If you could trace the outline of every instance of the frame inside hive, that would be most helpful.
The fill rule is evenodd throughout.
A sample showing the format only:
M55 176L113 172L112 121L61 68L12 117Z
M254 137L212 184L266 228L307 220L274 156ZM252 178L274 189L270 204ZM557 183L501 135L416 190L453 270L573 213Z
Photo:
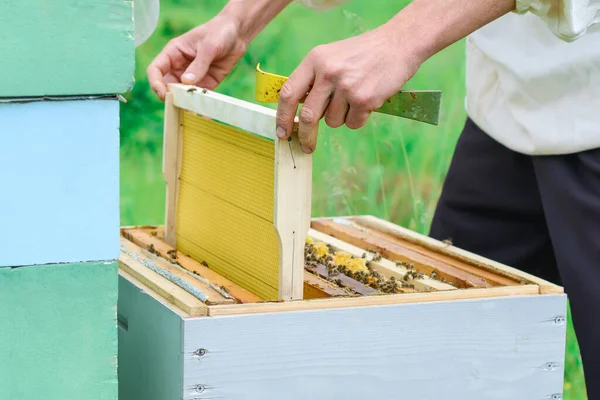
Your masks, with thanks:
M415 270L428 273L423 277L410 276L407 280L415 289L399 291L395 294L376 293L363 295L343 290L344 284L338 287L334 282L320 279L307 267L304 273L304 299L289 302L265 301L165 243L163 227L122 227L122 252L120 260L120 270L122 275L142 288L168 301L177 312L184 316L210 316L384 305L403 303L446 301L512 296L531 296L564 293L561 287L528 274L416 233L383 220L370 216L313 218L308 236L313 241L323 241L335 252L343 250L353 255L378 250L386 257L376 257L373 252L367 257L369 269L399 280L406 280L408 270L395 262L409 258L414 264ZM208 301L195 298L172 278L166 279L148 268L155 266L167 269L187 279L193 274L200 282L195 285L201 292L217 288L226 292L226 296L215 295ZM440 273L437 279L432 279L431 268Z
M163 171L167 186L165 226L165 242L195 259L200 260L211 269L264 300L290 300L303 298L304 244L310 221L312 157L303 153L295 135L287 142L282 142L275 136L275 111L271 109L191 86L176 84L170 85L165 104L165 121Z
M275 111L194 87L171 84L166 103L165 116L164 173L167 184L167 202L165 227L123 228L121 271L130 278L143 281L189 315L214 315L361 305L561 292L562 288L534 277L433 240L374 217L322 218L310 219L311 157L301 152L295 136L289 143L275 139ZM366 265L372 275L384 275L387 288L391 279L402 284L390 293L347 271L332 273L326 259L314 260L308 239L326 247L331 261L335 255L342 254ZM273 261L273 243L268 235L256 235L257 225L273 227L272 236L278 243L278 263ZM216 257L233 253L254 261L245 265L243 257L225 267L214 261ZM197 231L203 229L197 244L208 247L212 254L198 252L185 241L196 240L185 233ZM248 215L225 213L208 196L229 200L223 207L231 209L231 202ZM264 164L239 162L257 156L267 160ZM253 197L253 188L267 188L267 196ZM189 186L209 192L189 197ZM275 300L298 300L289 305L283 305ZM271 285L265 284L266 277L271 277ZM168 272L170 281L163 279ZM204 207L204 214L197 213Z

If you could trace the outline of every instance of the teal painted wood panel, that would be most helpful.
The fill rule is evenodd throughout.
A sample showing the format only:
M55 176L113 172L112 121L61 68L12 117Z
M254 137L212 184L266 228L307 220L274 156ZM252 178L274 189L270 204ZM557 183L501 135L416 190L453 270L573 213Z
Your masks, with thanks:
M26 103L0 103L0 187L2 191L0 198L0 266L12 266L72 262L113 260L119 258L119 102L115 99L68 101L41 101Z
M118 284L116 262L104 263L64 264L0 269L0 399L21 400L116 400L118 387L117 380L117 332L116 311Z
M180 316L127 280L121 277L119 281L119 291L118 312L120 324L119 335L119 400L181 400L183 391L182 385L183 381L182 332L183 321Z
M132 0L94 0L76 1L54 0L0 0L0 53L2 57L0 80L0 97L13 97L121 93L129 90L133 85L135 56L133 13Z

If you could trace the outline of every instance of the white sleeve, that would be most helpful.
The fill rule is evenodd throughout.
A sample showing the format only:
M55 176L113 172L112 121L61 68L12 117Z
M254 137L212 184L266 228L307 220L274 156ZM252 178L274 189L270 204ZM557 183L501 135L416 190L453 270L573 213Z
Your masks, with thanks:
M565 0L561 1L551 0L516 0L516 12L520 14L530 12L538 16L544 20L554 35L565 41L570 42L575 40L584 35L591 26L600 23L600 0Z
M294 0L298 3L307 7L315 10L322 11L330 9L338 6L348 2L350 0Z
M157 25L159 14L160 5L159 4L159 0L133 0L134 14L135 38L135 45L136 47L142 44L151 36Z

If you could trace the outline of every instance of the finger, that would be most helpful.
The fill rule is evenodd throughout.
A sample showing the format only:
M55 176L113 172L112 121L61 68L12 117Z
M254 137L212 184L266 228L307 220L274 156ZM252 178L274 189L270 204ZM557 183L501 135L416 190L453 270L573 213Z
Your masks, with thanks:
M164 81L164 76L167 74L171 67L171 63L169 58L163 50L155 59L154 59L147 69L147 75L149 84L152 89L158 96L162 100L164 100L167 91L167 87Z
M195 85L204 78L211 64L216 57L217 53L217 48L209 42L205 41L200 41L197 45L197 49L195 57L183 74L181 78L182 83L190 85Z
M215 90L222 81L229 75L229 71L219 67L213 63L209 68L206 74L196 85L200 87L205 88L209 90Z
M281 89L279 96L278 106L276 116L276 130L277 136L281 139L285 139L290 136L293 128L294 120L299 103L310 89L315 77L313 66L305 59L295 71L290 76Z
M343 125L347 117L348 112L350 107L346 98L340 91L335 91L332 99L327 108L325 116L325 123L332 128L337 128Z
M317 137L319 122L325 113L331 98L333 90L333 84L332 82L317 78L317 82L308 95L299 113L299 124L298 137L303 153L311 154L316 148Z
M358 108L354 106L350 106L345 122L347 127L354 130L363 127L366 123L371 113L368 109Z

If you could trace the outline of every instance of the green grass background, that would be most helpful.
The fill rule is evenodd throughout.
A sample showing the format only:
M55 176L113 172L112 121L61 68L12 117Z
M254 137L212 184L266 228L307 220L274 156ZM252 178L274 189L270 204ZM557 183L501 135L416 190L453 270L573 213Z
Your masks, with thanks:
M322 123L317 149L314 156L312 216L360 214L375 215L426 234L456 142L466 118L464 107L465 83L465 42L459 42L428 60L413 79L406 85L405 89L439 89L444 92L439 127L434 127L375 113L363 129L353 131L346 128L332 129ZM136 86L121 109L122 128L121 145L121 210L122 224L162 224L164 220L165 188L161 173L163 104L157 100L149 88L145 73L147 65L169 40L206 21L220 11L226 1L162 0L159 25L150 40L136 50ZM376 2L356 0L344 6L321 14L293 4L274 20L254 41L234 71L217 90L222 93L254 102L254 71L258 63L267 71L288 76L302 59L314 46L356 35L383 23L407 4L408 0L380 0ZM565 400L581 400L586 398L579 352L572 328L569 323L565 379Z

